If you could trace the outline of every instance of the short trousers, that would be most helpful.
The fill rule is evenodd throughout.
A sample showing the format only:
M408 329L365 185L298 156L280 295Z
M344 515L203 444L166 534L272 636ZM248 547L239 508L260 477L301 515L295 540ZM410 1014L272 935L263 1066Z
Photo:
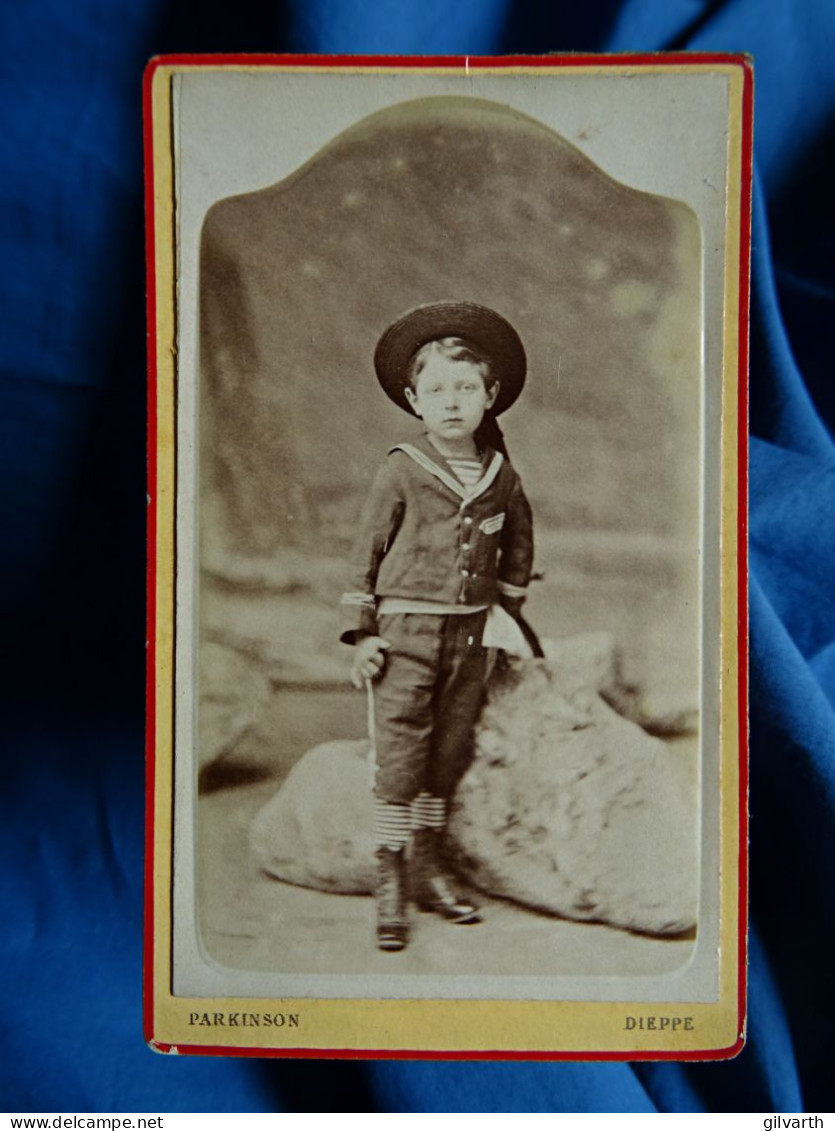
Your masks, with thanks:
M481 643L488 610L473 613L448 615L413 613L396 613L379 617L378 634L389 642L383 675L373 685L375 794L388 802L408 804L422 791L447 799L451 797L472 759L474 729L484 702L488 652Z

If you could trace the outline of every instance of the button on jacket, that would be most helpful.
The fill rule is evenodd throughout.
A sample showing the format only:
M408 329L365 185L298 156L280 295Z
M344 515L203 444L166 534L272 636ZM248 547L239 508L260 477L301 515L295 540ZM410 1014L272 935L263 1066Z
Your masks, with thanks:
M353 644L359 635L377 633L376 607L382 597L395 597L449 605L477 607L499 602L512 613L518 613L530 578L533 550L531 509L515 470L502 455L487 448L482 459L482 477L472 488L465 487L426 437L414 442L393 447L375 479L362 514L352 562L349 589L342 597L344 615L342 640Z

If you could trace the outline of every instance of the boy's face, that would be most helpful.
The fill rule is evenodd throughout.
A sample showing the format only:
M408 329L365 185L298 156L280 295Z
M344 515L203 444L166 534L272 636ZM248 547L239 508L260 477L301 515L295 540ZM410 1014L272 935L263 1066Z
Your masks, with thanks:
M406 387L405 395L414 412L422 418L430 434L442 442L453 444L469 440L480 424L485 413L494 403L499 390L498 381L488 390L480 369L470 361L452 359L441 354L431 353L417 377L415 388Z

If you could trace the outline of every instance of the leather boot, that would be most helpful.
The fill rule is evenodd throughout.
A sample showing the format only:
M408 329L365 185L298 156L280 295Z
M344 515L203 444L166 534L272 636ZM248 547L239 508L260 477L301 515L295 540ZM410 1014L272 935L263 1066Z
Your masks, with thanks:
M409 931L405 885L405 854L403 849L395 850L381 846L377 851L378 873L376 892L377 918L377 939L379 948L388 951L398 951L404 949L408 943Z
M474 924L482 921L476 904L461 892L455 879L443 863L443 833L430 829L419 829L413 835L413 898L421 910L433 912L456 924Z

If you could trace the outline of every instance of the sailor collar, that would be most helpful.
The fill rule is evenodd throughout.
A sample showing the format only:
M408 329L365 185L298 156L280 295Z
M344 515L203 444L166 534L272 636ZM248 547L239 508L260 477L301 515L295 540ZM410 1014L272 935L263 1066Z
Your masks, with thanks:
M465 502L468 502L484 493L494 482L504 461L504 456L487 447L482 462L483 472L481 477L472 487L466 487L449 469L437 461L444 458L425 440L421 444L407 443L398 443L389 450L389 454L395 451L401 451L408 456L427 472L433 475Z

